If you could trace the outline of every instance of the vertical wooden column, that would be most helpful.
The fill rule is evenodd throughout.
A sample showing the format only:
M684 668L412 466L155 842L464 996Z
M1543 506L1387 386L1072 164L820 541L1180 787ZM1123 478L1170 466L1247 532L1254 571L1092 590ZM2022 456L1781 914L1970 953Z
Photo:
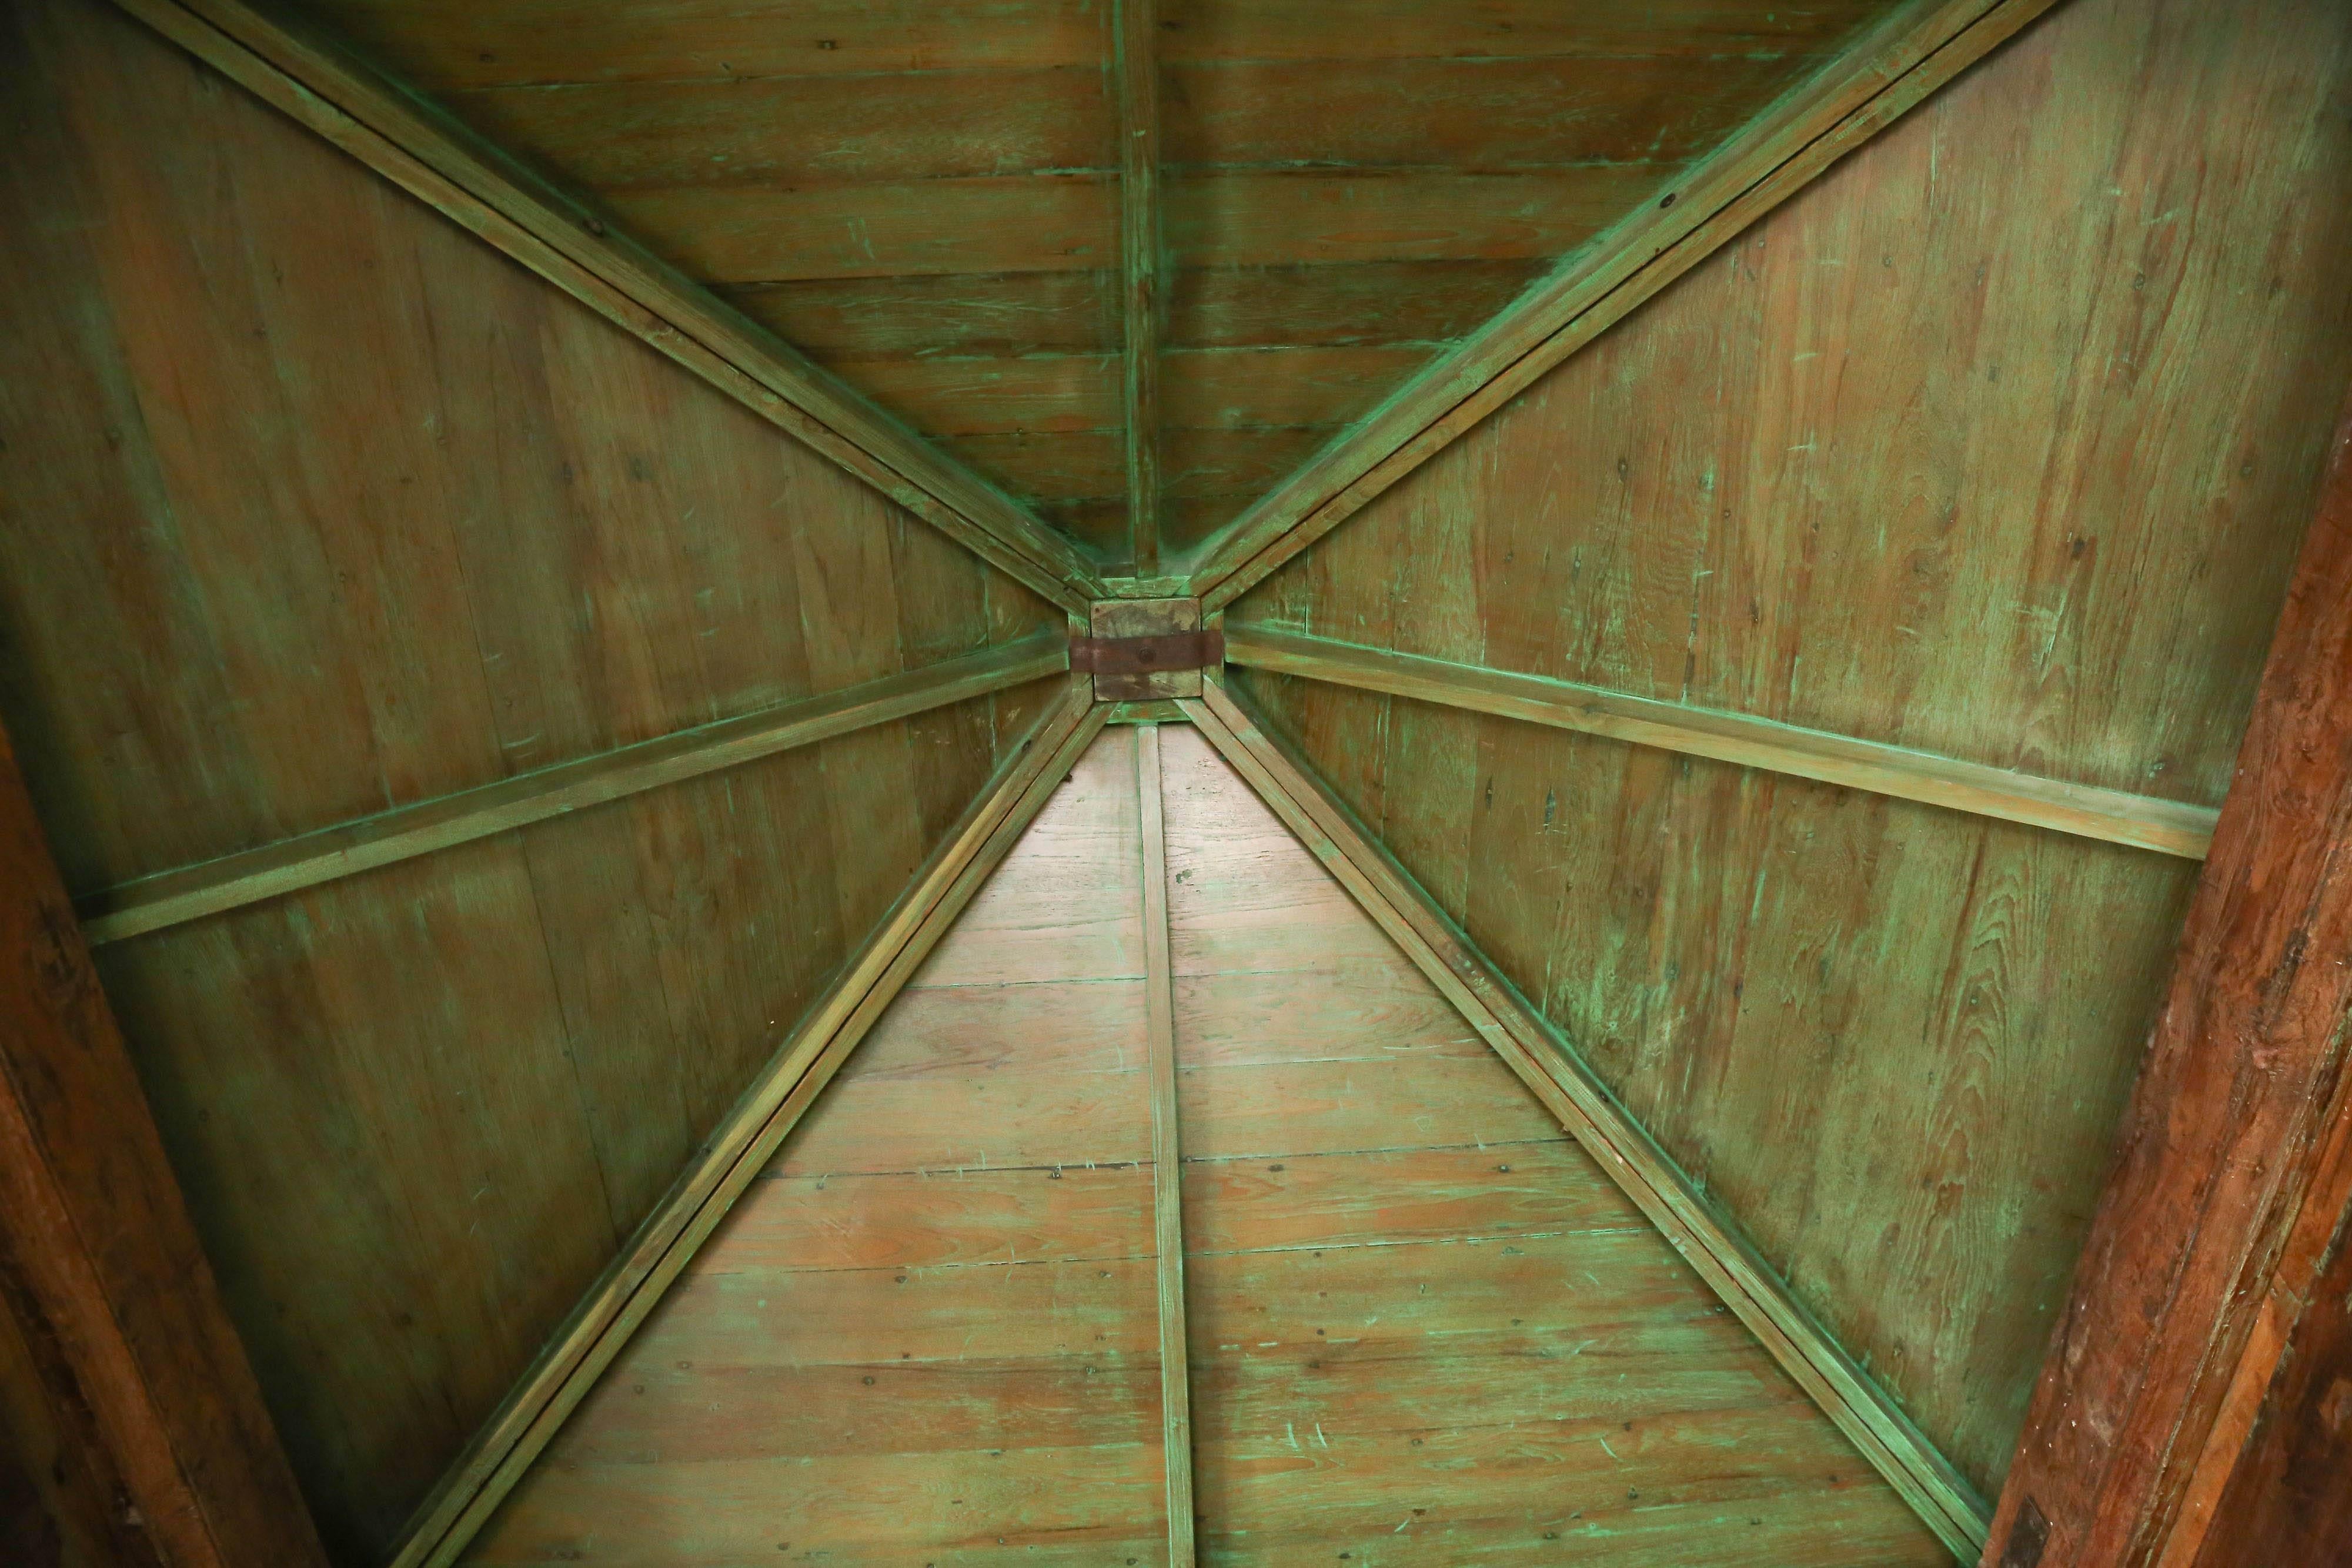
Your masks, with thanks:
M203 1252L5 735L0 733L0 1294L32 1356L58 1427L84 1434L91 1465L110 1469L123 1503L114 1523L139 1542L123 1550L179 1568L291 1568L324 1564L323 1552Z
M2250 1501L2230 1478L2266 1403L2273 1427L2305 1416L2274 1405L2307 1372L2281 1359L2304 1313L2333 1314L2335 1354L2344 1354L2344 1300L2313 1292L2326 1260L2339 1256L2347 1193L2345 1038L2352 1000L2352 413L2347 414L2278 630L2162 1011L2126 1121L2118 1164L2103 1197L2005 1486L1984 1562L1999 1568L2082 1568L2189 1563L2210 1541L2211 1567L2256 1560L2231 1555L2232 1510ZM2323 1537L2324 1518L2283 1519L2259 1561L2267 1568L2345 1563L2352 1543ZM2352 1381L2324 1383L2305 1396L2342 1407L2321 1426L2352 1430Z
M1116 0L1114 57L1120 145L1121 291L1123 331L1123 403L1131 571L1138 578L1152 578L1160 572L1159 424L1159 328L1160 251L1159 185L1160 134L1155 31L1157 24L1155 0Z
M1137 772L1139 802L1147 986L1148 1076L1151 1098L1158 1306L1170 1568L1190 1568L1195 1560L1187 1337L1184 1291L1181 1145L1176 1101L1172 981L1160 748L1157 725L1138 726Z

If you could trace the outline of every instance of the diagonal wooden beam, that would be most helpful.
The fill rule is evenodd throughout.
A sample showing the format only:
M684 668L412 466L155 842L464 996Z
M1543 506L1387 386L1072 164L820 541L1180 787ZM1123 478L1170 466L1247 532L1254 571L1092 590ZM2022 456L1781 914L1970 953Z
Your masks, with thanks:
M58 1427L86 1449L75 1457L107 1484L110 1542L124 1563L158 1562L178 1568L241 1568L257 1563L324 1568L326 1558L208 1263L5 735L0 735L0 1307L31 1351Z
M2189 1562L2212 1521L2182 1511L2201 1464L2227 1478L2253 1413L2225 1419L2234 1381L2259 1403L2283 1347L2273 1291L2312 1278L2343 1213L2344 1193L2326 1194L2330 1123L2352 1115L2347 1019L2352 1019L2352 406L2348 408L2272 649L2210 856L2191 904L2175 967L2125 1120L2117 1164L2099 1204L2005 1484L1994 1535L2000 1568L2107 1568ZM2343 1562L2344 1542L2313 1541L2309 1556L2263 1559L2269 1566ZM2271 1343L2258 1331L2273 1313Z
M1160 136L1156 55L1156 0L1115 0L1115 76L1120 143L1123 395L1130 572L1136 579L1155 579L1160 571L1159 413L1160 410L1160 189L1159 172Z
M1192 591L1213 613L1256 584L1822 172L2054 5L2057 0L1911 0L1801 87L1774 105L1640 213L1632 215L1408 383L1368 417L1230 524L1201 550L1192 564Z
M1082 678L1076 677L921 871L830 990L788 1037L768 1066L452 1467L407 1525L392 1568L445 1568L459 1555L625 1345L1014 842L1103 726L1106 716Z
M1698 756L2187 858L2202 858L2210 845L2218 812L2209 808L2061 781L1882 743L1865 741L1748 716L1696 708L1557 680L1229 623L1223 632L1227 663Z
M85 938L94 946L159 930L649 790L1067 671L1069 644L1061 633L1048 633L999 648L658 737L121 884L78 901Z
M1047 599L1075 612L1103 593L1098 577L1075 548L989 483L618 231L603 217L304 21L262 13L241 0L117 0L126 11L751 409L772 424L839 464Z
M1193 722L1597 1161L1866 1458L1958 1556L1972 1560L1985 1541L1990 1511L1958 1472L1792 1295L1760 1255L1680 1170L1566 1040L1517 992L1398 863L1367 835L1344 806L1223 686L1212 682L1202 698L1180 704Z

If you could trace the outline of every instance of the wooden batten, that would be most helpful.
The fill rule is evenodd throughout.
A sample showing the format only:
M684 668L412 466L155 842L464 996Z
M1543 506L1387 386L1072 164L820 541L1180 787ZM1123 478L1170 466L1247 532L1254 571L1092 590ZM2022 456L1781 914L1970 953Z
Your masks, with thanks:
M1174 999L1168 900L1168 871L1160 738L1156 726L1146 724L1139 729L1135 772L1139 789L1146 977L1146 1048L1151 1111L1157 1304L1162 1412L1161 1436L1171 1568L1187 1568L1196 1561L1181 1197L1183 1182L1175 1061Z
M1396 862L1365 835L1338 800L1311 777L1221 684L1211 683L1202 699L1182 705L1195 724L1599 1163L1865 1458L1958 1556L1973 1557L1986 1540L1990 1511L1954 1467L1788 1291L1763 1259L1642 1128L1574 1051L1528 1005Z
M1153 578L1160 570L1160 342L1161 248L1160 213L1160 146L1155 0L1115 0L1114 73L1119 142L1122 355L1122 398L1127 487L1129 570L1139 578Z
M1580 348L2049 8L2055 0L1915 0L1693 170L1688 178L1570 260L1562 269L1419 375L1204 545L1194 562L1193 591L1211 612L1228 605Z
M121 1489L108 1500L115 1551L182 1568L236 1568L260 1563L324 1566L324 1552L204 1252L5 735L0 735L0 1307L35 1354L57 1424L91 1446L79 1458L86 1473Z
M1105 713L1074 680L929 860L841 977L796 1028L737 1106L414 1516L392 1561L395 1568L453 1563L661 1298L1013 843L1104 724Z
M1049 635L671 735L147 878L87 896L78 903L87 940L98 945L169 927L799 747L1059 674L1069 665L1066 641Z
M1073 547L987 482L915 434L840 380L736 312L620 232L617 227L301 21L262 13L239 0L118 0L129 13L715 386L779 428L828 456L1047 599L1076 611L1102 591L1096 573Z
M2343 1356L2342 1300L2314 1288L2342 1232L2347 1209L2346 1017L2352 1009L2352 869L2344 850L2352 841L2352 413L2347 413L2276 636L2170 983L2125 1123L2118 1162L2103 1196L2000 1500L1987 1561L2004 1568L2198 1563L2211 1568L2293 1568L2340 1561L2341 1540L2323 1541L2311 1518L2272 1523L2265 1537L2240 1539L2214 1512L2254 1437L2258 1407L2278 1384L2294 1391L2285 1351L2301 1318L2335 1317L2319 1347ZM2270 1425L2304 1420L2332 1395L2315 1385L2273 1414ZM2284 1497L2246 1497L2246 1512L2288 1506ZM2320 1420L2318 1455L2336 1440Z
M2208 808L2056 780L1746 716L1698 709L1570 683L1278 632L1229 625L1225 632L1225 659L1233 664L1644 745L2193 859L2207 853L2217 812Z

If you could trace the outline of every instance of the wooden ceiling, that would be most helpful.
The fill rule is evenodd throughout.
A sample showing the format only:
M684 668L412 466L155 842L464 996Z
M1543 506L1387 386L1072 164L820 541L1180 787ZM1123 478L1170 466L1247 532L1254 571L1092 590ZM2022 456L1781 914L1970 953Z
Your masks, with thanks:
M1148 520L1143 576L1170 572L1321 447L1581 247L1640 208L1890 10L1895 0L1562 6L1549 0L1439 7L1412 0L1273 6L1234 0L1118 7L1104 0L861 5L835 0L627 5L544 0L473 5L303 0L363 52L501 148L530 158L671 263L930 438L1117 573L1136 570L1139 514ZM1156 103L1156 165L1136 175L1121 165L1122 95ZM1156 308L1131 321L1122 305L1125 270L1157 272ZM1123 76L1119 26L1146 28L1139 51L1148 83ZM1125 361L1147 358L1157 395L1130 407ZM1123 253L1122 208L1151 241L1148 258ZM1129 432L1155 455L1130 465Z
M1070 1563L1183 1558L1168 1456L1190 1455L1204 1559L1518 1562L1570 1533L1626 1563L1931 1560L1983 1544L2233 761L2352 361L2352 16L2333 0L1839 0L1667 5L489 0L20 0L0 18L0 89L17 145L0 189L0 710L211 1264L333 1563L648 1561L702 1530L749 1562L1045 1546ZM1069 670L1068 620L1111 598L1196 601L1231 661L1196 702L1115 711ZM1132 1036L1168 1044L1181 1156L1141 1112ZM1389 1322L1339 1364L1308 1345L1327 1301ZM761 1513L783 1470L829 1478L800 1514ZM1167 1437L1170 1385L1193 1389L1192 1441ZM1399 1281L1457 1288L1425 1321Z

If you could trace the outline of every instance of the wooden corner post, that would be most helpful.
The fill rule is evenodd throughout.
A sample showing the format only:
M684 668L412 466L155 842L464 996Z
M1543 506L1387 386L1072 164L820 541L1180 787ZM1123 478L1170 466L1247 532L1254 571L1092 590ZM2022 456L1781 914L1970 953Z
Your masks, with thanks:
M109 1546L127 1562L146 1559L179 1568L325 1568L322 1549L205 1258L5 733L0 733L0 1297L37 1364L42 1394L78 1458L110 1494Z
M2237 1511L2217 1526L2215 1511L2278 1373L2285 1343L2326 1258L2338 1249L2347 1201L2347 1019L2352 1011L2352 411L2347 411L2260 687L2257 703L2125 1125L2117 1157L2036 1389L1983 1562L2002 1568L2105 1568L2109 1565L2305 1568L2345 1561L2345 1541L2317 1539L2329 1526L2309 1513L2261 1556L2248 1556ZM2341 1404L2352 1413L2352 1365L2345 1366ZM2335 1530L2347 1523L2339 1475ZM2346 1310L2339 1291L2326 1311L2340 1322Z

